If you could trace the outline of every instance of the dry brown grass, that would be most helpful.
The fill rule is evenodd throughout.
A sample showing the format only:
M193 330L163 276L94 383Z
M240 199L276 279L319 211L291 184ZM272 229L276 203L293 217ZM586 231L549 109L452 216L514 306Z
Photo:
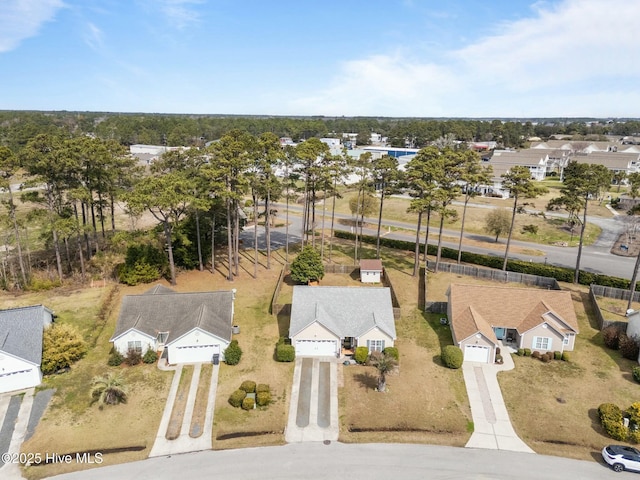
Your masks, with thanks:
M188 398L189 391L194 372L194 367L191 365L185 365L182 369L175 400L170 417L170 420L165 435L168 440L173 440L179 437L180 435Z
M193 413L190 428L190 436L195 438L202 435L205 422L207 406L209 401L208 395L211 383L211 376L213 367L212 364L202 364L201 369L200 376Z

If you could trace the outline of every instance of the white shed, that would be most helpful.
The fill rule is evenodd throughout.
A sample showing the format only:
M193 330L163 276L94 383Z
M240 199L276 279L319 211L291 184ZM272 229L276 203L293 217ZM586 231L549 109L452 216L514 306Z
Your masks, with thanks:
M380 259L364 259L360 261L360 279L362 283L380 283L383 271L382 263Z

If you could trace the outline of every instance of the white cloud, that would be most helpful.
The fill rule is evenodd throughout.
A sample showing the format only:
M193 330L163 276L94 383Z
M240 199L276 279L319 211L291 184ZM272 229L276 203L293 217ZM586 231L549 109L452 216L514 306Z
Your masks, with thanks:
M167 18L169 22L179 29L184 29L195 23L198 23L200 19L200 14L195 7L203 3L203 0L160 0L160 9Z
M419 57L419 52L378 55L344 63L328 88L312 96L297 99L290 104L291 113L374 115L432 116L589 115L606 115L605 110L623 115L636 115L640 108L640 63L635 60L637 45L637 20L640 16L640 2L624 0L564 0L555 4L541 3L533 5L530 18L497 24L494 35L478 39L464 48L439 55L437 60Z
M10 51L18 47L21 42L26 39L36 35L43 24L53 19L59 9L63 8L65 5L62 0L3 0L0 9L0 53Z
M86 31L84 37L85 43L95 50L99 50L103 48L104 42L104 35L101 29L91 22L87 22Z

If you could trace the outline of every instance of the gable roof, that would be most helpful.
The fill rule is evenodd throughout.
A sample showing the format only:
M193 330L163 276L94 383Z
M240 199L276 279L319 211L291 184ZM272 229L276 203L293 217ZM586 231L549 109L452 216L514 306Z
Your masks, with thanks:
M167 287L157 286L140 295L128 295L123 298L120 314L117 322L116 329L110 341L112 341L132 328L155 338L159 332L169 332L166 343L176 340L186 333L197 327L224 340L231 340L233 305L233 291L227 291L184 293L177 293Z
M28 361L36 365L41 365L42 353L43 331L46 324L50 323L53 312L42 305L33 306L9 309L5 310L0 310L0 351Z
M386 287L368 287L294 286L291 313L290 331L289 335L294 336L307 327L315 322L320 324L341 338L348 337L357 337L377 327L392 338L396 338L395 324L391 299L390 289Z
M493 341L497 341L492 327L514 328L522 333L544 323L548 324L561 333L578 333L578 324L570 293L565 291L534 289L536 288L515 288L495 286L451 284L449 291L449 299L451 311L451 324L456 340L460 341L478 332L482 333Z
M359 263L360 269L366 271L382 271L383 267L382 266L382 261L379 259L361 259Z

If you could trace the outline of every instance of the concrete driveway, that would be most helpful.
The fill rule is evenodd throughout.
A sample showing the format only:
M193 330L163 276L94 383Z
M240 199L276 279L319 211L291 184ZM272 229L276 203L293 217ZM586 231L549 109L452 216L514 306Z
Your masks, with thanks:
M333 441L337 440L339 435L338 413L337 372L337 359L333 357L296 357L294 375L287 428L285 434L286 441L290 443L297 442L308 442Z

